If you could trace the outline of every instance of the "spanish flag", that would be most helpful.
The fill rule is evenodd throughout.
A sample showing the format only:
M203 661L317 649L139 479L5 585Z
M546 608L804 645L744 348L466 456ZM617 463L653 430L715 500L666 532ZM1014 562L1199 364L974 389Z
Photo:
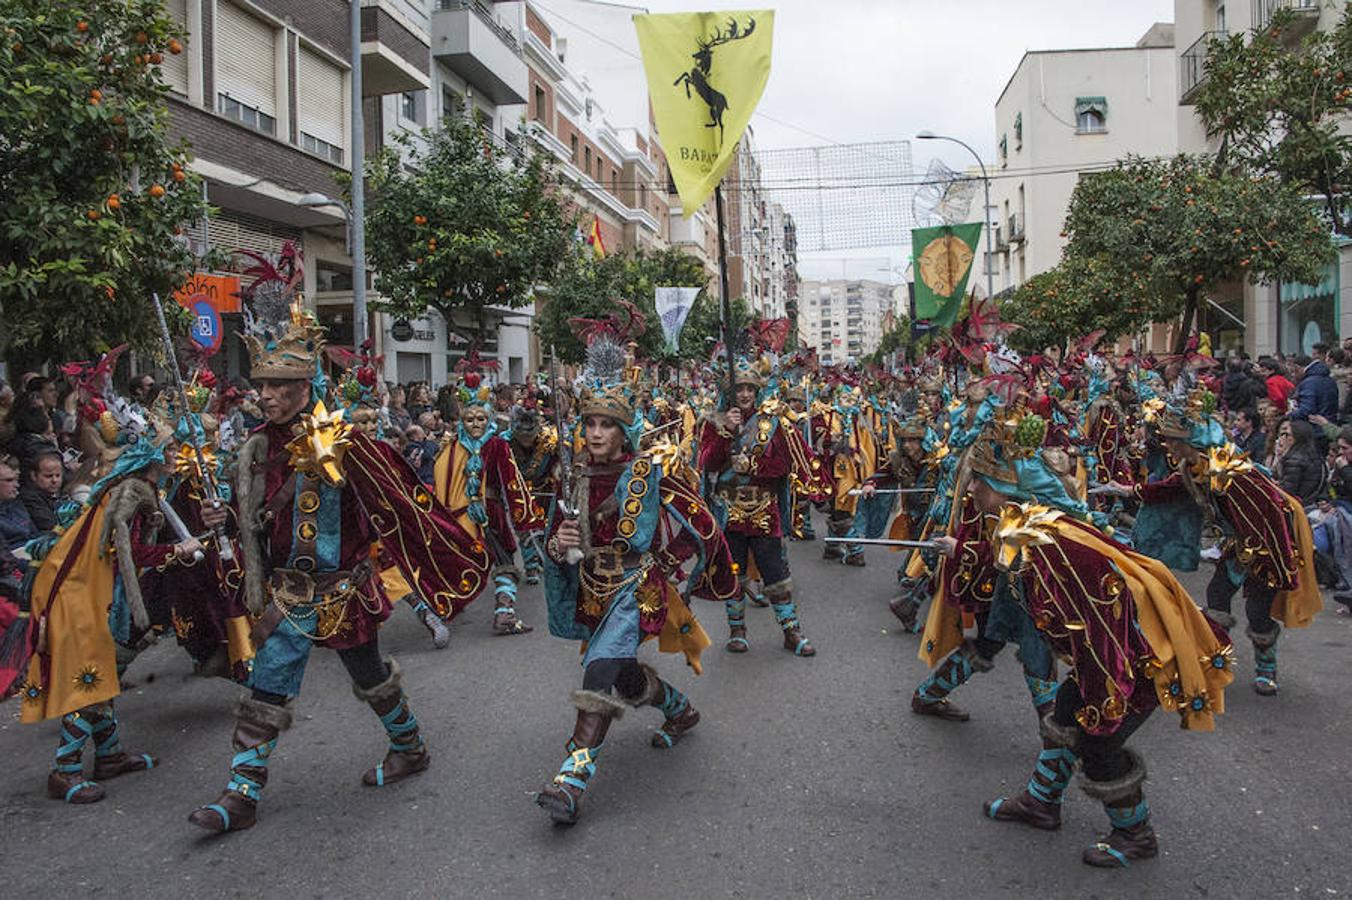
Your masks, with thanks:
M593 224L590 233L587 238L587 242L592 248L596 258L603 258L606 254L599 218L599 215L594 215Z

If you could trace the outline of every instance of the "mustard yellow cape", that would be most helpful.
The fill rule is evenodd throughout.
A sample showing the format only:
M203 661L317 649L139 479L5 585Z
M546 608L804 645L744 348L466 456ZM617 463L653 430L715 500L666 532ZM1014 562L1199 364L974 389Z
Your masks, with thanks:
M1314 542L1311 527L1301 502L1288 494L1284 494L1291 516L1297 553L1298 576L1296 586L1290 590L1279 592L1274 599L1269 615L1291 628L1307 627L1324 605L1315 574L1314 557Z
M100 544L107 503L106 495L66 530L41 564L33 585L31 619L34 628L42 621L39 644L30 662L22 692L21 720L27 724L58 717L88 706L105 702L120 694L115 648L108 621L115 576L113 555L103 553ZM47 680L43 678L44 663L49 664Z

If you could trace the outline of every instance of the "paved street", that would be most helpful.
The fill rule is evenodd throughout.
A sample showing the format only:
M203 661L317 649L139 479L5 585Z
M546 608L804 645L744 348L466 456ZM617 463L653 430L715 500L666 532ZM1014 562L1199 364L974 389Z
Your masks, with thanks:
M823 563L818 544L794 545L792 563L816 659L798 660L780 649L770 610L749 610L753 653L741 657L721 651L722 609L706 604L696 608L716 643L698 680L664 656L659 669L690 693L705 717L697 731L671 752L649 748L656 711L632 713L613 728L578 827L554 829L527 796L557 769L573 717L565 695L580 679L574 647L546 635L540 589L527 589L523 607L538 631L521 638L490 637L491 605L482 599L457 623L451 649L437 653L406 608L398 610L381 641L398 658L436 758L428 774L384 790L361 787L358 776L383 753L384 741L373 715L352 697L336 656L320 651L312 660L293 729L279 742L258 828L224 837L205 837L185 821L192 807L214 800L226 780L232 685L190 679L188 658L168 642L146 654L131 670L136 685L120 702L126 744L161 755L161 768L108 783L108 799L86 808L48 801L43 791L57 726L20 727L14 703L5 706L0 738L8 764L0 775L8 897L104 893L135 896L816 897L908 896L1175 897L1343 896L1352 891L1346 836L1352 831L1349 683L1352 621L1325 611L1312 628L1283 637L1280 697L1263 699L1238 680L1215 735L1184 734L1170 715L1157 714L1133 741L1150 765L1149 793L1163 854L1126 872L1090 870L1079 862L1080 849L1105 822L1101 809L1075 790L1068 794L1064 828L1049 834L983 820L981 801L1022 786L1038 747L1032 712L1012 653L960 694L974 719L964 726L914 717L905 709L909 693L924 673L913 636L896 633L886 607L897 557L875 550L865 571ZM1245 641L1236 650L1246 674L1252 657ZM1199 592L1206 572L1188 581Z

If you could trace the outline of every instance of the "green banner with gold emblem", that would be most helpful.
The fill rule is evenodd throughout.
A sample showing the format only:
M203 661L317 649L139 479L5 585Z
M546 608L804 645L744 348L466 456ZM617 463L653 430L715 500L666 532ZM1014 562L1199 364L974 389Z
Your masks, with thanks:
M976 247L981 233L982 223L972 223L911 230L915 277L915 307L917 319L930 321L935 327L950 327L956 320L976 255Z

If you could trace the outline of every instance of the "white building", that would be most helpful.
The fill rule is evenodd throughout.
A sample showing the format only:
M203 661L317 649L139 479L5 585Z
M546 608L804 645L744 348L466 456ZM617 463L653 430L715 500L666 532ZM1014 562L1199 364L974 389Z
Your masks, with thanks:
M801 282L798 311L799 339L803 345L816 348L820 361L825 364L855 363L876 350L881 342L885 322L893 322L902 311L900 304L906 288L868 280L837 280L823 281L805 280Z
M1066 242L1061 234L1072 193L1082 172L1105 168L1130 155L1156 157L1173 155L1178 147L1177 88L1172 25L1159 22L1132 47L1034 51L1026 52L995 104L998 157L991 172L996 265L996 292L1017 287L1034 275L1056 267Z
M1213 347L1241 347L1254 356L1271 352L1306 353L1315 342L1336 343L1339 337L1352 334L1352 250L1340 239L1340 260L1328 266L1319 285L1255 285L1239 282L1211 297L1200 311L1200 328L1213 334ZM1192 104L1205 76L1204 64L1211 40L1268 27L1277 9L1292 9L1297 21L1280 36L1286 46L1293 46L1315 29L1332 30L1341 16L1341 4L1324 3L1319 0L1251 0L1244 2L1217 0L1176 0L1174 5L1177 61L1179 75L1177 125L1180 151L1191 153L1213 152L1217 146L1208 139Z

